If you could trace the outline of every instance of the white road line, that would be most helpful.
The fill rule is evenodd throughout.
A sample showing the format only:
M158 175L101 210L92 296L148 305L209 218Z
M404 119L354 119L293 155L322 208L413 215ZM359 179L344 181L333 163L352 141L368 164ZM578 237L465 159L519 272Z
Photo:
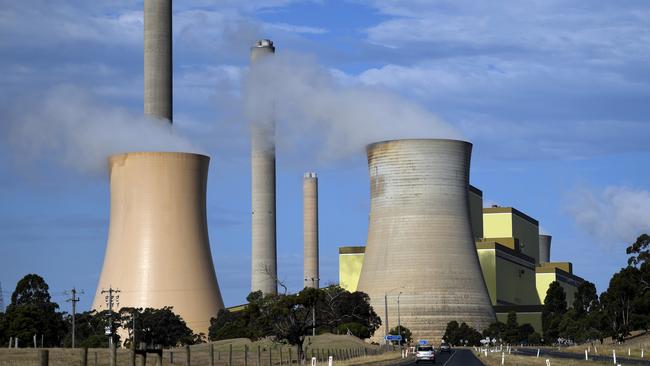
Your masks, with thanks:
M455 350L454 350L449 358L443 365L444 366L446 366L451 360L455 355L457 351Z

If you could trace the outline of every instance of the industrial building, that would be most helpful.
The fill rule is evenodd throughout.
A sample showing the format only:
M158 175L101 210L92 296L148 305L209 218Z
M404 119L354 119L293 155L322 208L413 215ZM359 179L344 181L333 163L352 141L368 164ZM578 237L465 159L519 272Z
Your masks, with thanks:
M505 322L510 311L516 311L519 324L530 323L538 332L542 332L541 317L542 304L549 286L553 281L558 281L565 291L568 305L572 305L578 287L584 280L573 273L572 263L568 262L550 262L551 235L539 235L539 221L512 207L493 207L483 208L483 192L470 184L468 191L472 229L483 278L492 305L498 320ZM347 246L339 248L339 284L349 291L356 291L360 270L364 266L365 246ZM389 303L396 304L395 294L386 298ZM410 329L411 325L403 318L401 323ZM393 317L389 320L393 325L397 318ZM383 315L380 309L377 314Z

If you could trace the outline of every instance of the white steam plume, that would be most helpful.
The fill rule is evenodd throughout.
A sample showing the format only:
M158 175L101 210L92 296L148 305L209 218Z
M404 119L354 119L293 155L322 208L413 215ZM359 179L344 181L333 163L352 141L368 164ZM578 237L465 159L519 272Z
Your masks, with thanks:
M307 146L323 158L338 158L360 153L368 143L391 139L410 138L461 138L460 134L451 126L441 121L421 106L394 94L371 87L346 83L308 57L284 51L258 61L244 80L245 112L247 118L254 123L265 123L271 115L277 126L276 137L278 145L286 147Z
M38 159L43 158L75 168L82 172L95 173L106 171L107 157L111 154L138 151L172 151L197 152L197 148L184 138L176 134L171 126L166 122L151 119L139 114L132 113L122 108L112 107L102 104L85 90L74 86L58 86L37 97L19 101L10 112L5 126L9 141L22 156Z
M630 245L640 235L644 233L650 233L650 191L622 186L609 186L602 190L598 190L582 186L573 192L567 206L567 210L573 217L577 225L587 233L597 242L604 245L618 246L622 244Z

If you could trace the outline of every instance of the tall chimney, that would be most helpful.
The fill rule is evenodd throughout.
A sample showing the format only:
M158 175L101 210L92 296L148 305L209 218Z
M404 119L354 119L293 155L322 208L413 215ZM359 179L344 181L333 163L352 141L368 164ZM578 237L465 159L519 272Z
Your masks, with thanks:
M369 294L371 304L382 317L382 329L374 334L381 338L387 333L386 324L396 327L399 311L402 324L412 331L413 338L439 342L444 334L447 323L453 320L464 322L477 329L483 329L495 320L495 314L484 281L475 246L470 219L468 197L471 144L463 141L435 139L380 141L367 146L371 199L367 246L357 290Z
M319 288L319 260L318 237L318 179L316 173L310 172L304 174L303 183L303 228L304 250L304 287Z
M252 244L251 291L261 291L265 294L277 294L276 222L276 193L275 186L276 182L275 159L275 135L273 116L268 115L266 120L258 121L251 121L251 150L252 208ZM256 62L263 58L271 55L276 51L271 40L260 40L251 48L251 67L255 67Z
M542 263L546 263L550 262L550 258L551 244L552 236L548 235L539 235L539 262Z
M172 110L173 106L172 91L172 0L144 0L144 111L145 115L172 122Z

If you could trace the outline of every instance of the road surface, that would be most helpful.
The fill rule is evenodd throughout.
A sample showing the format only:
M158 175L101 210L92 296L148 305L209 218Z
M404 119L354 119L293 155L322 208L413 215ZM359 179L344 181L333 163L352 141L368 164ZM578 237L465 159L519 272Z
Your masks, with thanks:
M442 353L436 352L436 365L451 366L484 366L473 354L471 350L465 349L452 349L451 353ZM410 366L431 365L431 362L425 362L423 361L417 364L414 362L406 365Z

